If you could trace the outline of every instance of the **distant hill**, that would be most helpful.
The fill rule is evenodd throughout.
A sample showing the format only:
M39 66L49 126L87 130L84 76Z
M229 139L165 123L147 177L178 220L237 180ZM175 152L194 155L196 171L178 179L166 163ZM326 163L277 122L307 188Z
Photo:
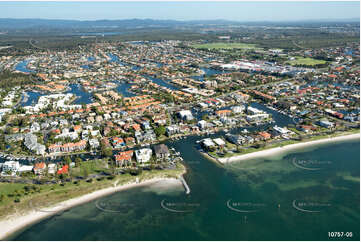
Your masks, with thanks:
M162 28L177 27L197 25L233 25L231 24L240 25L280 25L284 26L289 25L295 26L296 25L300 25L320 23L333 23L331 24L350 22L355 23L359 23L360 19L326 20L319 20L297 21L280 22L264 21L241 22L225 20L204 20L188 21L166 20L142 19L109 20L79 21L81 20L63 20L41 19L20 19L0 18L0 30L15 30L39 28L52 29L72 29L107 28L111 29L114 28L123 29L147 27L158 27Z

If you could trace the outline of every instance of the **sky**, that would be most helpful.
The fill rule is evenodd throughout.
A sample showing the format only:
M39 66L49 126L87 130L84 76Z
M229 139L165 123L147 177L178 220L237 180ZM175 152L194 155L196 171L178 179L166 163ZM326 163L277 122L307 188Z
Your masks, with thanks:
M258 1L252 2L178 2L152 2L148 1L144 2L55 2L4 2L0 1L0 8L1 11L0 18L34 18L57 19L88 20L111 19L124 19L141 18L183 20L209 20L220 19L240 21L287 21L310 20L337 19L346 19L355 18L359 19L360 15L360 1L346 2L300 2L296 1L286 2L262 2Z

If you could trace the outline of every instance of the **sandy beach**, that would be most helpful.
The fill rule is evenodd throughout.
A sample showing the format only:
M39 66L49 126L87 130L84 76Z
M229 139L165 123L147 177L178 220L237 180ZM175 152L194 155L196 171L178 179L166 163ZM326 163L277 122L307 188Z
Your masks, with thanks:
M66 210L70 208L93 200L101 197L109 195L113 193L128 189L137 187L142 186L155 184L161 182L163 185L168 184L168 186L183 184L176 178L153 178L153 179L142 181L138 183L134 182L118 186L111 187L99 190L79 197L70 199L62 202L50 207L44 208L38 208L29 204L29 212L25 214L13 214L2 220L0 220L0 241L5 239L15 232L20 230L43 219L51 216L59 212Z
M360 133L356 133L358 134L353 134L335 137L328 138L317 140L292 144L281 147L272 148L256 152L240 155L227 158L219 158L218 161L222 163L226 163L231 162L238 161L255 158L276 155L290 150L297 149L298 149L315 145L332 142L344 141L354 139L360 139Z

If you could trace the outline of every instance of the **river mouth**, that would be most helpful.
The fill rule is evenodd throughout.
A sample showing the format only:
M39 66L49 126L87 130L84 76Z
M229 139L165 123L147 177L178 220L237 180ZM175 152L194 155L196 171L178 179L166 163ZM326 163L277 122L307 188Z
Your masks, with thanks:
M194 147L197 137L188 137L183 140L166 143L180 151L188 170L184 177L192 191L186 195L179 184L174 188L175 192L159 185L152 187L140 187L120 192L73 208L62 213L58 216L49 218L27 229L16 236L14 240L158 240L164 241L177 240L327 240L329 230L336 230L353 232L353 239L359 240L359 194L359 169L360 141L356 140L326 144L304 152L290 153L279 158L267 159L246 160L229 165L221 166L204 158ZM314 168L321 165L323 169L309 170L294 165ZM348 154L346 159L344 153Z

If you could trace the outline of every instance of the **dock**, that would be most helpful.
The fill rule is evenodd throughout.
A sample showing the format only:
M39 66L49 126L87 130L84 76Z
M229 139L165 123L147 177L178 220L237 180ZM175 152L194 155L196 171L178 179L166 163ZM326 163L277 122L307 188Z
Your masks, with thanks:
M185 190L186 194L189 194L191 191L188 185L183 177L184 176L180 176L179 180L181 181L186 191Z

